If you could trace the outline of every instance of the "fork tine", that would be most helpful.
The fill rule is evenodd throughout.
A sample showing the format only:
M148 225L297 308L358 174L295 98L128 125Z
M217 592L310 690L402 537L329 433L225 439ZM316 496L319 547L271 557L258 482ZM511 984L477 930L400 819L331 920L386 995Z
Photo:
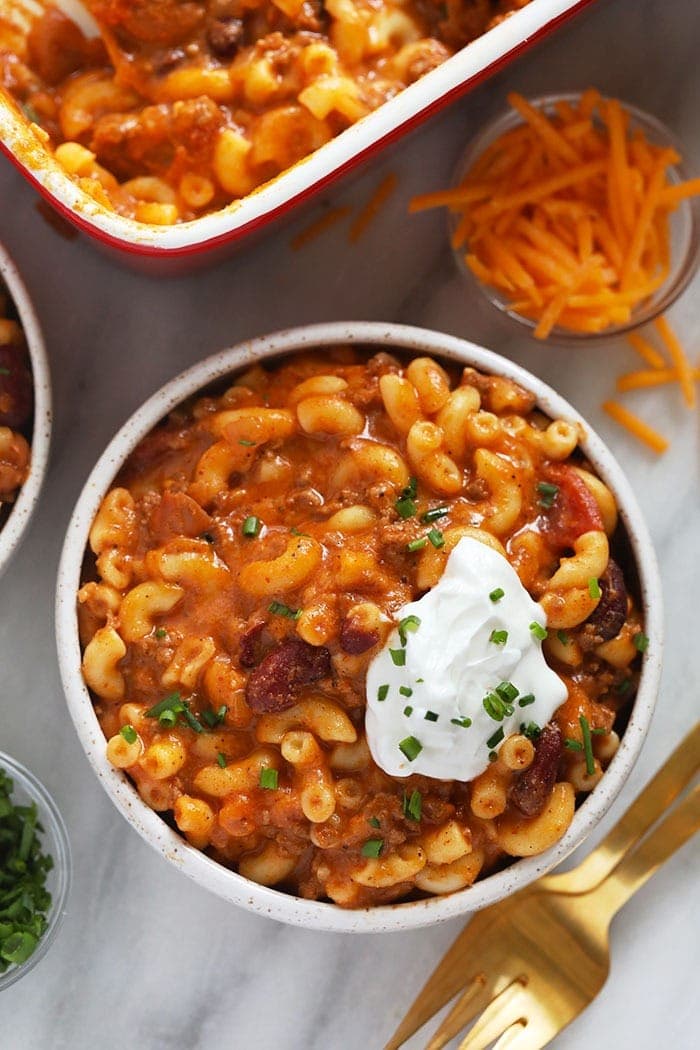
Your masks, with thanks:
M549 1044L556 1032L541 1027L530 1021L526 1023L520 1022L508 1028L495 1045L493 1050L541 1050Z
M478 1014L482 1013L493 999L511 983L513 975L497 975L488 978L482 973L477 975L464 993L460 996L427 1045L425 1050L440 1050L461 1031L465 1029Z
M458 1050L485 1050L512 1025L526 1019L531 999L522 981L516 980L505 988L486 1008L480 1018L459 1045Z
M497 922L502 905L496 904L474 916L457 937L416 997L408 1011L383 1050L398 1050L420 1028L452 999L456 994L479 977L479 969L472 969L476 944L486 943L492 926Z

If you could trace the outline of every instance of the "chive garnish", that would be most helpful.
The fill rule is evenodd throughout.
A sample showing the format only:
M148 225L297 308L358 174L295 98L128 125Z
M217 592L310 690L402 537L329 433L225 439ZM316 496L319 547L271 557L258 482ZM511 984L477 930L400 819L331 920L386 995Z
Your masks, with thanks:
M533 721L526 723L521 723L520 728L520 732L531 740L536 741L541 733L541 728Z
M264 768L260 770L259 782L259 786L264 789L271 790L277 790L278 786L278 771L273 768Z
M407 551L412 553L422 549L427 545L428 538L424 536L413 540L409 542L406 546Z
M378 687L377 694L377 700L380 702L385 701L388 695L389 689L389 684L383 684Z
M439 718L438 714L430 710L425 712L424 720L431 722L437 722Z
M240 438L238 442L240 446L249 447L256 447L256 442L244 438Z
M595 772L595 763L592 748L592 744L590 727L587 719L585 715L579 715L579 722L583 737L583 746L585 754L586 768L588 775L593 775Z
M560 643L564 646L568 646L570 640L569 637L565 631L560 629L561 630L557 630L557 637Z
M409 761L413 762L423 748L421 743L413 736L409 736L400 742L398 746L401 751Z
M189 727L195 732L199 734L204 732L204 728L201 723L193 713L191 712L189 703L186 701L182 701L182 716Z
M404 707L403 712L404 716L409 717L413 712L413 707L409 705L408 705Z
M135 743L137 739L137 733L133 726L128 724L121 727L120 734L125 741L129 744Z
M498 756L496 751L490 751L488 755L488 757L489 763L493 763L497 760Z
M495 748L504 738L505 734L504 729L502 726L497 729L487 741L487 747L491 750Z
M402 809L405 817L415 822L420 822L422 811L422 796L420 791L415 790L408 796L404 791L402 801Z
M443 534L440 530L433 528L428 532L427 538L436 549L439 549L444 546L445 542Z
M407 486L403 489L395 503L395 508L400 517L407 519L414 516L417 512L417 507L415 500L417 493L417 477L411 477Z
M483 699L482 704L488 715L495 721L503 721L506 714L506 704L496 692L489 692Z
M537 490L540 496L539 505L546 509L551 508L559 491L559 487L555 484L544 482L540 482L537 486Z
M615 690L618 694L623 695L628 692L631 687L632 683L632 679L628 677L625 678L615 685Z
M407 642L407 633L409 632L414 633L422 623L418 616L411 614L402 619L399 623L398 627L398 631L402 647L405 646Z
M263 524L258 517L252 515L245 518L242 525L242 532L245 537L256 537L259 533Z
M471 719L467 717L460 718L452 718L450 721L451 724L457 725L465 729L471 727L472 723Z
M599 727L591 730L591 735L608 735L610 731L603 727Z
M518 706L522 708L530 705L535 703L535 698L534 694L530 693L519 697L518 702Z
M159 724L164 728L173 728L177 723L177 714L171 710L167 710L162 712L158 719Z
M375 816L373 816L368 819L368 823L375 828L380 828L380 820Z
M217 762L220 768L226 768L227 762L226 755L222 752L218 752L217 757Z
M6 376L11 374L11 372L9 368L2 366L4 367L0 367L0 375L2 375Z
M505 645L508 639L508 632L505 630L498 630L494 629L491 633L489 639L490 642L497 645Z
M510 682L501 682L496 688L496 692L507 704L513 701L519 696L519 690Z
M216 712L210 709L204 710L201 714L202 719L210 729L214 729L224 721L228 709L227 705L221 705Z
M504 597L505 593L502 588L497 588L490 592L489 597L491 601L495 603L499 601Z
M407 697L412 696L413 691L411 687L405 686L399 686L399 692L402 696Z
M647 652L649 641L647 636L642 632L637 632L633 637L633 643L636 649L641 653Z
M395 666L405 666L406 658L406 653L404 649L393 649L389 648L389 653Z
M365 842L362 847L361 852L364 857L373 858L377 858L380 856L384 843L383 839L370 839Z
M162 639L167 636L167 632L165 628L160 627L156 629L155 634L156 639Z
M445 506L440 506L429 510L422 514L420 520L425 523L431 523L443 517L449 513L449 509Z
M529 628L532 633L537 639L542 640L546 639L547 635L547 630L540 623L536 621L532 621L529 626Z
M569 750L579 752L583 750L583 744L577 740L572 738L568 738L564 740L564 747Z
M601 595L601 591L599 583L598 578L594 577L591 577L588 582L588 587L589 593L591 598L595 600L600 599Z
M276 601L273 601L268 607L268 611L274 614L286 617L292 620L298 620L301 615L302 611L301 609L293 609L284 603Z

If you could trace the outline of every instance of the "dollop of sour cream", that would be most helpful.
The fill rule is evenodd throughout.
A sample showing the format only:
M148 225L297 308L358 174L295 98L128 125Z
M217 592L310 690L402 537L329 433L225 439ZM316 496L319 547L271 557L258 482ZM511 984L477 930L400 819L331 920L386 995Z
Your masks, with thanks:
M366 733L373 759L390 776L405 777L415 773L442 780L470 781L488 766L490 753L499 750L502 740L528 722L543 727L566 698L568 692L562 680L546 663L541 649L546 619L543 608L533 600L504 556L479 541L464 536L454 547L439 583L418 600L403 607L397 615L399 625L368 667Z

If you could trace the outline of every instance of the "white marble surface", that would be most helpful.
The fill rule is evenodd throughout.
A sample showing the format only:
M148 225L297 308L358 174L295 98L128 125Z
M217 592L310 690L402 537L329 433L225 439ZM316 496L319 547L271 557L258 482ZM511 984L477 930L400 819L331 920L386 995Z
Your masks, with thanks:
M172 1050L201 1050L205 1047L305 1050L378 1050L463 922L425 931L369 937L323 934L288 928L226 905L186 881L143 843L111 806L88 767L66 713L56 666L52 619L53 581L64 528L86 473L115 429L141 401L180 368L239 338L299 322L351 318L400 320L443 329L503 350L556 386L600 429L629 473L657 544L665 590L669 648L657 714L639 764L603 827L607 828L697 716L697 595L700 585L697 549L700 536L698 416L682 411L677 390L628 399L673 439L672 450L658 461L623 435L598 410L615 374L634 362L623 345L574 352L525 343L466 292L447 252L441 216L406 217L406 201L413 192L445 184L461 145L514 86L531 93L596 85L655 112L679 132L694 170L700 170L700 70L697 60L700 8L695 0L601 0L567 29L428 125L360 178L328 195L333 203L361 204L389 167L400 175L400 189L361 242L348 248L343 229L332 230L300 254L290 253L288 239L307 217L211 271L163 283L122 270L81 241L62 240L37 213L35 196L6 162L0 163L0 235L19 262L43 320L53 366L56 412L53 460L42 503L26 541L0 586L0 746L31 766L55 794L70 827L76 874L67 919L56 944L34 972L0 999L0 1050ZM557 1049L696 1047L699 840L685 847L626 909L613 926L612 977L594 1005L554 1042ZM695 357L700 339L698 279L671 315Z

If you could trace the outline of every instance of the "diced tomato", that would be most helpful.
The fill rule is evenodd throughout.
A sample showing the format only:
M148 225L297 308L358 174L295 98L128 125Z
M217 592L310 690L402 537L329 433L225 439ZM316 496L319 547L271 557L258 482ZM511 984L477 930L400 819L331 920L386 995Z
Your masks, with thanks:
M541 523L541 531L553 547L560 549L573 547L575 541L580 535L593 530L603 530L603 524L598 504L585 483L571 467L561 464L550 464L544 471L545 479L559 488L550 508L543 511Z

